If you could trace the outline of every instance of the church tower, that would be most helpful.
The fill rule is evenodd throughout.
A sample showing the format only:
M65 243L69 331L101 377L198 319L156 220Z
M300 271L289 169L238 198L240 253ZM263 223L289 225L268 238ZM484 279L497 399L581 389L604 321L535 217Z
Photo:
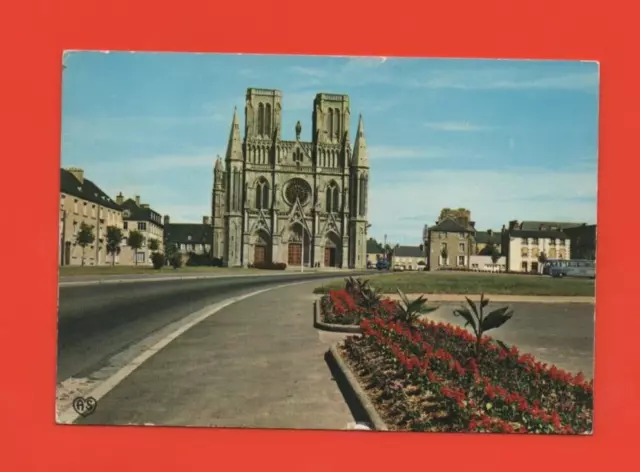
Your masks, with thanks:
M360 114L353 152L351 159L350 176L350 236L349 240L350 265L357 269L366 268L366 249L368 216L368 196L369 162L367 154L363 120Z
M245 112L245 152L247 164L269 164L273 163L274 144L280 140L281 134L282 94L279 90L251 88L247 90Z
M215 163L214 170L214 181L212 195L212 223L213 227L212 256L215 258L224 259L224 223L225 203L224 180L224 172L222 159L218 156Z
M237 109L235 108L231 126L225 159L225 183L224 187L225 193L224 234L224 253L223 262L225 266L236 267L241 265L241 256L243 221L244 183L243 153Z

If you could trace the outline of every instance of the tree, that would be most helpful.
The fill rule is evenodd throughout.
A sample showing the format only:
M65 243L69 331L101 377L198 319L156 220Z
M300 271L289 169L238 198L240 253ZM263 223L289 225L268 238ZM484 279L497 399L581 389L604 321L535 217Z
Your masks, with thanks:
M130 230L127 240L127 244L132 250L134 254L135 265L139 264L138 263L137 252L142 246L144 241L144 237L142 233L136 230Z
M157 252L159 249L159 242L157 239L151 238L150 240L149 238L148 244L149 250L153 252Z
M539 270L542 274L543 272L543 267L545 263L546 263L548 259L544 251L538 255L538 262L539 262L541 267L540 268Z
M84 222L81 222L79 230L76 236L75 242L82 248L81 266L84 266L85 262L85 253L86 247L94 243L95 239L95 236L93 232L94 226L88 224Z
M124 236L121 229L115 226L108 226L106 230L106 244L107 254L112 255L112 266L115 265L115 256L120 253L120 247Z
M443 246L441 250L440 254L442 258L444 265L447 265L448 255L448 250L446 246Z

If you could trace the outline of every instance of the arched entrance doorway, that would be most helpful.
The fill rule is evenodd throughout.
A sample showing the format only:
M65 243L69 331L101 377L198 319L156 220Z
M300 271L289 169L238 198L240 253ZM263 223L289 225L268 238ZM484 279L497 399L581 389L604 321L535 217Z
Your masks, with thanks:
M325 237L324 256L324 267L336 267L338 264L338 248L340 244L340 240L338 236L333 232L329 232Z
M261 230L256 233L254 241L253 254L253 264L267 263L271 262L271 240L270 235L263 230Z
M311 248L309 235L305 229L299 224L294 224L290 229L288 244L288 265L293 266L300 266L304 260L304 265L309 265Z

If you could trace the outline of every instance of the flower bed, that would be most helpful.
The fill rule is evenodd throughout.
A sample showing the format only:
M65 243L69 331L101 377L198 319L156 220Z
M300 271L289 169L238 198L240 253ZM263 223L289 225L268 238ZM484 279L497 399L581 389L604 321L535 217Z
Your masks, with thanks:
M341 348L341 353L390 429L409 431L535 433L577 434L590 432L592 428L593 382L586 382L581 373L576 376L536 361L531 355L519 353L516 347L507 348L503 343L495 342L487 336L481 336L480 341L465 329L447 324L420 321L409 323L395 321L393 316L385 318L377 317L362 319L362 336L349 337Z

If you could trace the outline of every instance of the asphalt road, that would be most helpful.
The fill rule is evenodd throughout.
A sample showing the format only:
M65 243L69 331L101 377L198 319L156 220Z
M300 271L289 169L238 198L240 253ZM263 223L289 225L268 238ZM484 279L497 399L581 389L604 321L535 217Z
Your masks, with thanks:
M78 286L61 286L59 298L57 381L62 381L70 377L84 377L99 369L109 358L165 326L205 307L234 296L289 282L345 277L344 273L320 273L303 275L294 273L270 276L222 277L206 279L181 280ZM348 275L361 275L355 272Z

